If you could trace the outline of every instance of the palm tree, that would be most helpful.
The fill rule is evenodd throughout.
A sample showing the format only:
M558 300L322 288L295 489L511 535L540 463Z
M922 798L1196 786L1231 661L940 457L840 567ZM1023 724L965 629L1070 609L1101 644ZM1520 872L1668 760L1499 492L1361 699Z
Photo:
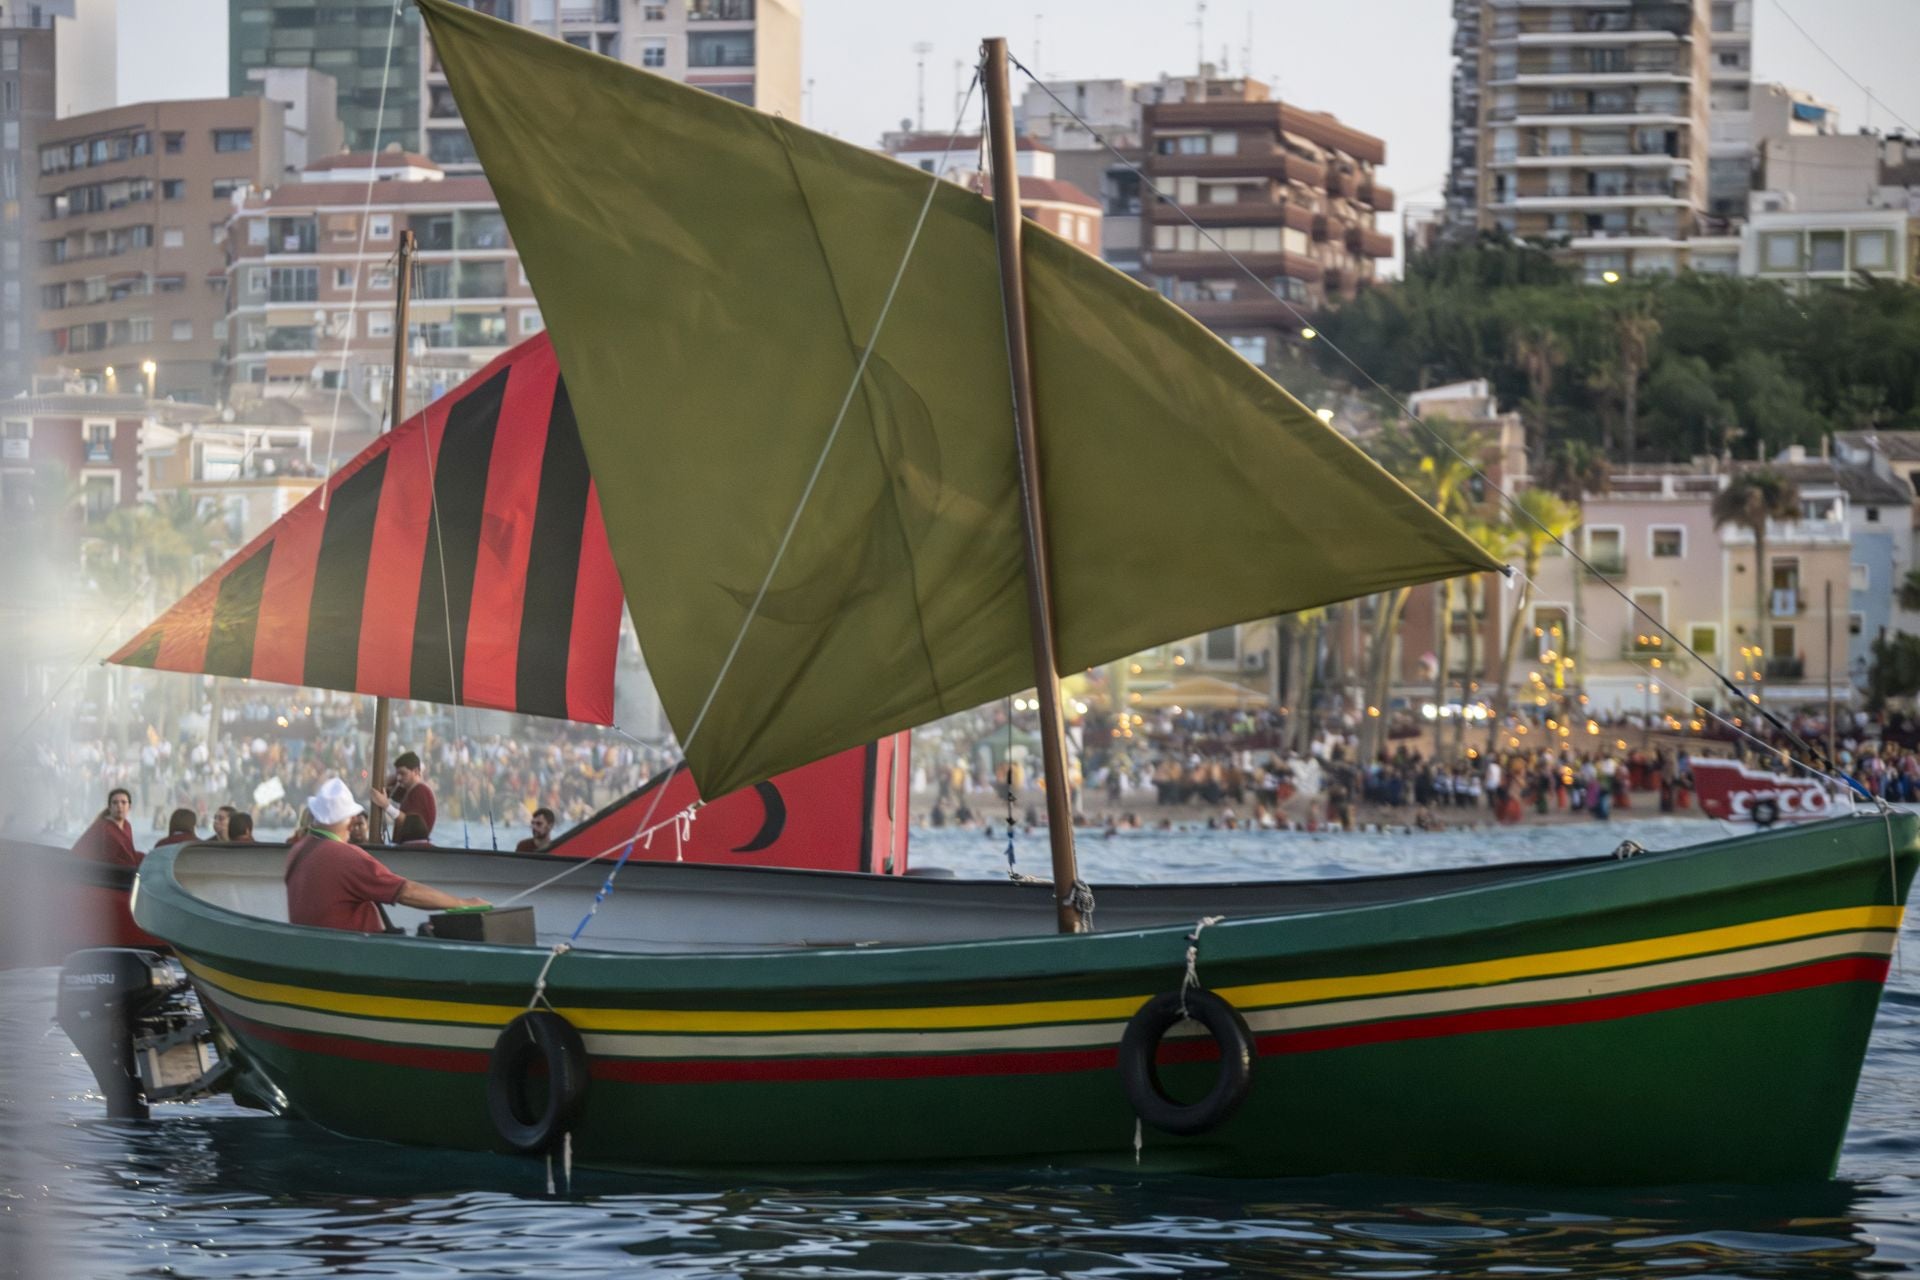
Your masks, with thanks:
M1713 498L1711 512L1716 530L1730 524L1750 530L1754 540L1754 583L1756 612L1752 640L1757 644L1768 613L1768 584L1766 574L1766 544L1767 524L1770 519L1786 520L1798 517L1801 510L1800 494L1794 482L1766 468L1737 473Z
M1647 367L1653 341L1660 331L1660 322L1652 315L1648 298L1640 297L1619 309L1614 318L1615 358L1612 365L1618 380L1624 460L1630 468L1635 460L1637 431L1637 411L1639 382Z
M1462 715L1454 719L1454 748L1457 755L1465 743L1465 708L1474 702L1474 682L1480 673L1476 647L1485 617L1491 574L1475 573L1465 579L1465 598L1467 625L1464 634L1465 662L1460 684ZM1465 533L1494 559L1504 559L1516 546L1516 529L1506 519L1471 519L1462 526Z
M1489 743L1491 749L1511 704L1509 691L1512 669L1525 623L1533 601L1542 557L1548 547L1565 540L1579 523L1579 508L1547 489L1528 488L1515 495L1511 545L1521 554L1523 575L1520 595L1508 624L1498 671L1496 713L1489 721Z
M1522 409L1531 433L1529 449L1531 467L1537 473L1544 463L1549 432L1549 408L1555 371L1567 361L1567 347L1560 334L1546 323L1537 321L1518 330L1512 338L1512 355L1527 379L1529 392Z
M1470 481L1478 470L1474 460L1482 456L1493 438L1486 430L1438 417L1423 420L1419 428L1398 426L1386 428L1371 443L1373 456L1381 465L1443 516L1452 519L1464 515L1471 504ZM1383 594L1376 608L1368 655L1367 691L1371 704L1384 708L1391 682L1392 639L1397 631L1413 588L1405 586ZM1366 717L1362 733L1362 759L1372 759L1382 717ZM1443 624L1437 634L1444 665L1447 629Z

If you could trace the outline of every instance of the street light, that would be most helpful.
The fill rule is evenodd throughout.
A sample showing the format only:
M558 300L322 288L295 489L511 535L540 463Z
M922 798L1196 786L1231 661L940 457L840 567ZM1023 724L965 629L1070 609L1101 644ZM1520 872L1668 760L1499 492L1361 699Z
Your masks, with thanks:
M142 361L141 370L147 380L147 394L149 399L153 399L155 392L155 382L157 370L157 364L152 358Z
M1616 271L1612 270L1607 270L1602 273L1601 278L1603 282L1610 285L1618 283L1621 278L1620 274Z

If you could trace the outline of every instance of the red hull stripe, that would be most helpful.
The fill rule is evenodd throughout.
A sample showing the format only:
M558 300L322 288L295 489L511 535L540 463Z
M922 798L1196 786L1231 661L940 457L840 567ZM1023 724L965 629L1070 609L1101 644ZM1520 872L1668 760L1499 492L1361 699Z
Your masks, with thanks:
M1275 1033L1256 1039L1259 1055L1272 1056L1459 1035L1584 1024L1852 982L1883 983L1890 964L1884 957L1843 957L1792 968L1588 1000ZM898 1079L1064 1073L1113 1069L1117 1060L1116 1047L1073 1050L813 1059L595 1059L593 1077L637 1084L785 1083L851 1079ZM302 1052L425 1069L467 1073L487 1070L487 1055L476 1051L437 1049L320 1035L264 1025L219 1008L221 1017L255 1036ZM1163 1062L1206 1061L1217 1055L1215 1044L1205 1039L1164 1044L1161 1055Z

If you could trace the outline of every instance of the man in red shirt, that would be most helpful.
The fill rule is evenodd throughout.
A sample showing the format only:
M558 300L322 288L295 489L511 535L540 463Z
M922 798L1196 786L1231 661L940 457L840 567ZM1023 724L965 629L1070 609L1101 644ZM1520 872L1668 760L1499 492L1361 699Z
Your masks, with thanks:
M138 866L144 855L134 847L128 815L131 805L130 791L116 787L109 791L106 807L72 847L74 853L114 865Z
M553 828L557 817L551 809L543 806L535 809L531 817L531 837L520 841L516 847L516 852L542 852L551 847Z
M290 923L370 933L383 933L386 926L379 906L394 903L429 910L488 905L484 899L458 897L397 875L364 850L345 840L354 817L361 809L345 783L336 777L328 779L307 803L313 826L288 851L284 874L288 898L288 916Z
M423 780L421 759L415 752L407 751L396 758L394 765L395 784L391 794L376 791L375 799L390 821L397 824L403 814L415 814L422 818L429 838L437 819L437 808L433 790Z

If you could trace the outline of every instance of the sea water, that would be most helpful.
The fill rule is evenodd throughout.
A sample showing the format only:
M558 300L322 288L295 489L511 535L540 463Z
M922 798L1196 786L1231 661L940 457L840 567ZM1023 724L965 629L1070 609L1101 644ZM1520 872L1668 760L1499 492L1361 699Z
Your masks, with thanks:
M1260 1274L1339 1277L1675 1275L1684 1277L1889 1275L1920 1267L1920 955L1910 926L1879 1016L1837 1182L1760 1189L1704 1186L1608 1191L1349 1178L1236 1180L1120 1175L1039 1164L984 1172L873 1171L722 1182L575 1172L572 1194L550 1195L538 1161L417 1150L340 1138L303 1123L240 1110L223 1099L158 1109L149 1122L106 1121L85 1066L52 1023L54 971L12 972L0 990L0 1030L19 1069L0 1080L0 1276L50 1280L66 1277L415 1277L644 1275L879 1280L913 1277L1230 1277ZM1625 838L1656 849L1720 836L1707 821L1638 820L1599 824L1414 835L1191 831L1083 834L1081 862L1095 880L1335 876L1612 850ZM914 860L974 875L1005 872L1006 834L948 830L915 833ZM1045 872L1045 834L1015 837L1016 867ZM1657 1088L1660 1063L1642 1068Z

